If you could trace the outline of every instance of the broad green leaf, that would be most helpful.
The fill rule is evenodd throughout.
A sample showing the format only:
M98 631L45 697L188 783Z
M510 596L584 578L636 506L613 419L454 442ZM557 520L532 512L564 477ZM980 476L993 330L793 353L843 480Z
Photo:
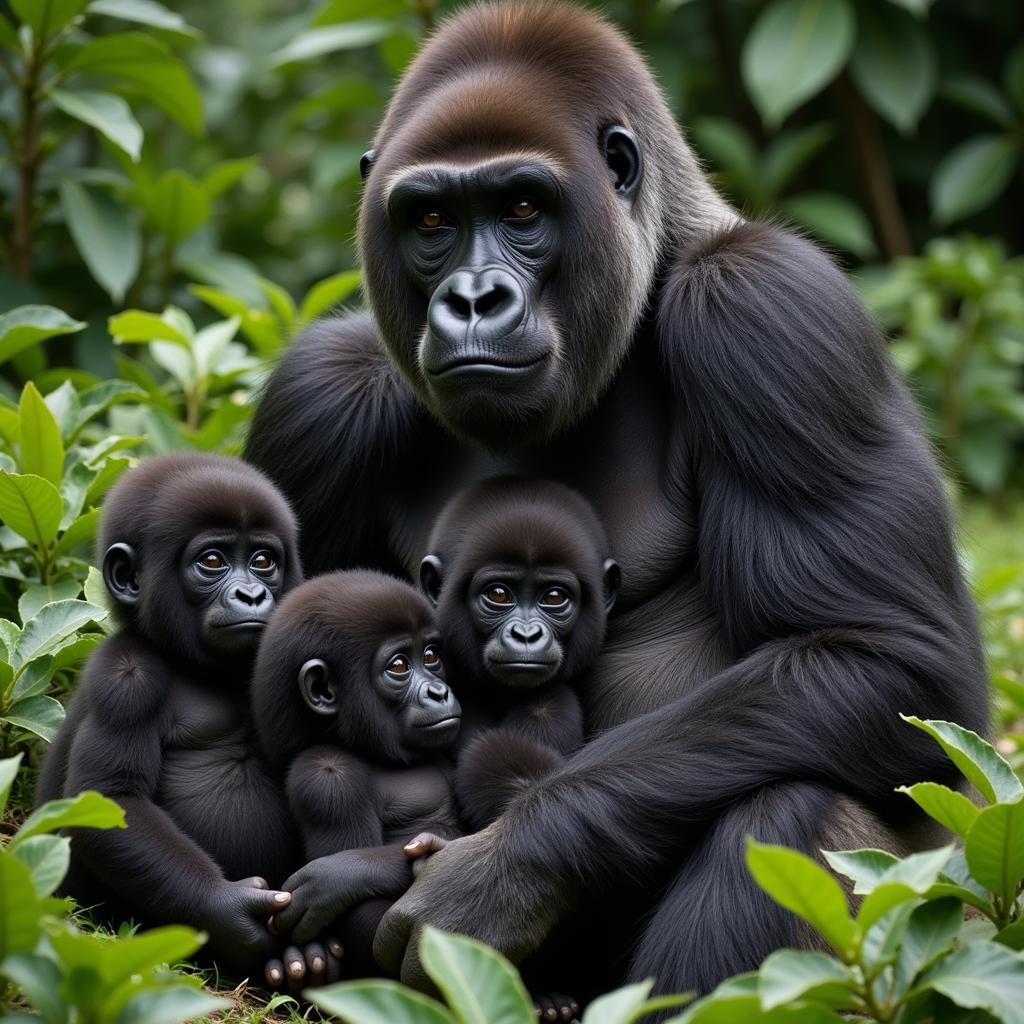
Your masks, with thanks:
M729 979L721 984L713 993L690 1008L680 1017L672 1019L665 1024L842 1024L843 1018L826 1006L799 1002L765 1011L760 1003L758 974L746 974Z
M761 13L745 39L741 60L742 74L747 91L768 127L775 127L793 110L828 84L846 62L853 44L856 22L847 0L774 0Z
M210 200L202 185L194 178L180 170L171 170L163 173L146 199L145 206L148 221L159 231L175 243L180 242L208 220L211 212Z
M20 753L12 757L0 759L0 815L6 808L11 788L16 778L22 758Z
M345 982L322 988L306 990L302 995L319 1009L351 1024L460 1024L454 1015L436 1001L390 980L367 979L358 981Z
M1020 159L1020 152L1011 136L982 135L963 142L943 158L933 175L930 188L930 197L933 219L942 226L983 209L996 199L1006 188Z
M968 865L974 878L989 890L999 895L1007 905L1016 895L1018 885L1024 877L1024 800L1011 804L997 804L981 811L966 838L964 850Z
M0 962L0 974L14 982L29 1004L41 1014L45 1024L65 1024L69 1019L69 1009L60 995L60 968L51 958L26 952L13 955ZM31 1016L28 1021L39 1021L37 1017Z
M139 272L142 251L141 236L134 216L106 191L65 178L60 184L61 205L71 234L79 252L94 278L118 304Z
M203 378L215 372L220 358L237 332L240 324L239 318L233 317L229 319L213 323L199 330L193 340L193 351L198 377Z
M911 13L920 18L925 17L934 0L889 0L890 3L907 10Z
M5 619L0 619L0 643L3 657L0 657L0 663L5 661L9 662L13 656L13 652L21 632L20 627L12 621Z
M22 665L44 654L53 653L69 638L74 637L78 630L91 622L99 622L108 615L106 609L78 600L60 600L41 608L37 614L25 624L14 651L14 659L16 666Z
M92 0L88 7L87 14L100 14L195 38L201 36L200 32L188 24L181 15L152 0Z
M767 845L748 838L747 864L757 884L776 901L815 927L841 955L846 955L857 939L860 930L850 916L845 893L832 875L804 854L783 847Z
M949 896L926 902L915 908L910 915L902 940L896 965L896 975L899 991L907 990L920 972L928 967L950 947L963 922L963 907L959 901Z
M116 344L132 342L148 342L156 340L168 341L183 346L186 350L191 348L190 335L186 335L159 315L138 310L131 310L110 317L108 321L108 329Z
M952 845L938 849L911 855L898 861L883 874L877 884L862 902L857 914L857 923L865 930L896 906L923 896L934 886L953 851Z
M408 12L406 0L329 0L326 4L319 9L313 20L313 25L317 26L364 19L372 17L389 18Z
M131 458L112 457L105 460L97 476L86 493L85 502L88 506L96 504L100 499L126 470L134 464L135 460Z
M70 842L69 838L50 835L36 835L22 842L13 850L14 855L29 868L37 896L43 897L52 895L66 875L70 860Z
M790 130L778 136L767 148L760 172L767 192L773 195L780 191L803 165L817 153L834 137L835 128L827 123L821 123L804 128Z
M890 5L865 5L857 7L857 35L850 66L850 72L857 86L874 109L905 135L915 128L920 117L934 96L937 64L934 50L926 29L910 15Z
M822 851L823 856L834 871L854 881L854 894L862 895L870 892L878 883L886 871L898 862L898 858L885 851L872 849L845 851Z
M64 450L59 427L56 420L33 383L29 381L23 389L19 407L20 435L20 467L25 473L39 476L59 487L63 470Z
M303 298L298 315L299 321L304 323L332 309L346 299L358 289L361 281L361 271L351 270L334 275L316 283Z
M109 380L100 383L82 392L79 396L79 407L68 432L70 439L74 439L80 431L88 422L108 409L115 404L143 400L147 393L135 384L119 380Z
M34 659L20 670L16 681L10 692L10 703L13 704L46 692L55 672L55 658L49 654ZM53 707L48 710L53 713Z
M33 474L13 474L0 469L0 520L38 549L47 549L56 537L62 516L62 503L58 490L50 481Z
M783 949L769 956L762 965L759 972L761 1005L764 1010L769 1010L808 996L827 999L830 1004L848 1005L848 999L842 999L852 984L848 970L836 959L818 952Z
M185 926L165 926L119 940L116 946L106 946L101 968L101 972L105 982L111 986L129 978L132 974L141 973L165 963L172 963L189 957L201 947L206 940L205 934Z
M946 896L954 896L963 902L978 909L987 915L992 913L991 894L974 879L969 869L963 848L959 848L954 850L941 875L929 894L931 898Z
M184 391L190 391L196 388L198 380L197 369L193 355L172 344L157 341L150 344L150 351L154 361L171 375Z
M20 596L18 604L19 616L23 623L31 619L44 605L57 601L77 598L81 590L81 586L78 580L72 579L66 579L50 584L33 584Z
M184 1020L191 1020L220 1011L227 1011L233 1008L232 1000L184 985L142 992L131 999L116 1017L114 1024L177 1024Z
M100 644L104 638L104 634L94 634L90 633L81 635L73 642L62 647L52 658L54 672L74 666L81 662L91 654ZM112 631L108 621L101 623L108 633ZM37 663L33 662L31 667Z
M941 960L924 974L915 988L919 990L931 989L940 992L959 1006L972 1009L983 1009L991 1013L1003 1024L1024 1024L1024 959L1003 946L992 942L976 942L964 946Z
M289 293L279 285L265 278L259 278L257 283L260 290L269 302L273 311L288 332L293 327L297 311L294 301Z
M446 934L428 926L424 929L420 942L420 955L425 971L444 996L448 1004L463 1024L535 1024L533 1004L515 968L501 955L477 940L462 936Z
M741 127L727 118L703 117L694 122L691 131L701 155L709 158L723 170L745 191L760 195L762 182L756 148L748 133Z
M877 919L865 932L861 947L861 962L874 973L880 970L894 961L902 944L904 932L915 906L909 901L897 905Z
M997 88L988 81L975 75L965 73L950 76L942 81L940 91L943 97L972 112L986 118L1001 128L1010 129L1014 122L1014 113L1011 106Z
M59 540L55 550L58 555L68 554L81 544L92 541L96 535L100 518L100 510L94 509L77 517L68 527Z
M965 837L978 816L979 808L964 795L941 784L928 782L909 786L896 787L898 792L902 792L909 796L931 817L953 833Z
M312 28L302 33L270 57L270 66L275 67L297 61L311 60L329 53L366 47L379 42L393 32L394 28L389 22L380 20L367 20Z
M115 94L79 89L72 91L55 89L48 95L56 106L70 116L96 129L127 154L135 163L139 160L144 136L142 128L134 117L128 104L123 98Z
M195 135L202 134L202 101L199 91L185 67L163 42L153 36L137 32L128 32L95 38L77 51L65 67L67 73L81 72L113 79L112 85L122 87L152 103Z
M72 798L64 798L46 802L31 813L11 841L9 849L14 849L32 836L45 833L54 833L61 829L69 827L126 828L124 811L116 802L94 791L86 791Z
M73 384L70 380L65 380L61 385L45 395L45 402L60 427L62 437L66 435L74 418L77 414L79 407L78 393Z
M251 168L259 165L261 159L258 155L219 162L208 172L202 178L200 184L207 197L211 201L226 192L237 184Z
M22 351L51 337L79 332L86 327L86 323L72 319L55 307L43 305L24 305L11 310L0 317L0 362L5 362Z
M13 954L32 951L40 934L39 906L34 894L34 887L31 874L27 866L20 862L9 848L0 848L0 963Z
M1003 488L1013 467L1016 456L1014 440L999 423L983 421L966 425L956 440L955 459L966 479L976 488L986 494L995 494Z
M65 716L64 707L52 697L37 694L24 699L13 705L0 720L33 733L48 743L52 741Z
M991 802L1014 802L1024 795L1024 788L1010 766L993 747L974 732L951 723L939 720L921 720L914 716L901 715L905 721L927 733L934 738L969 781Z
M829 192L809 191L789 198L781 204L786 214L822 241L852 253L864 259L874 256L877 252L870 223L860 208L844 196Z
M649 994L655 980L651 979L623 986L594 1000L587 1008L583 1016L582 1024L629 1024L661 1010L677 1007L693 999L692 993L649 998Z
M41 39L46 39L52 36L82 12L88 0L11 0L11 8L20 20L31 27L35 36Z
M1019 952L1024 949L1024 921L1018 921L1000 930L994 937L994 941L1006 946L1009 948Z

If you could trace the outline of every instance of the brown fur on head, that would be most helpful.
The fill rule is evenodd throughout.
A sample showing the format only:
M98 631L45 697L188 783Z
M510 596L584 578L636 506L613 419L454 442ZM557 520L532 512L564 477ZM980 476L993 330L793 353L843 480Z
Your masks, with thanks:
M367 292L389 352L419 397L450 430L498 449L552 435L585 412L604 391L629 346L666 255L699 230L730 218L729 209L711 188L678 129L648 68L624 36L594 13L564 2L482 3L454 16L426 45L401 82L376 138L361 209L359 238ZM544 288L543 310L558 338L555 365L544 387L503 399L490 397L483 411L455 413L433 389L417 357L430 297L413 287L405 275L386 206L389 189L411 167L463 165L520 154L541 158L558 176L567 206L559 268ZM635 135L643 160L643 175L635 201L627 203L616 192L602 143L603 132L617 125Z

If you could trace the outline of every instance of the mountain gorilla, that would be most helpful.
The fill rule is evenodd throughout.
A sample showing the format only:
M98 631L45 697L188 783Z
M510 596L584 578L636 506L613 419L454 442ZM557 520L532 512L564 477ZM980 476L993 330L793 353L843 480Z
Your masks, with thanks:
M568 911L588 903L624 911L606 937L631 977L657 976L660 990L706 989L779 947L801 943L796 920L757 889L743 863L745 834L811 851L833 842L884 845L915 818L894 785L954 775L937 747L899 721L900 710L986 729L986 686L975 615L957 565L946 498L910 397L888 358L878 331L836 267L810 242L771 225L745 222L713 191L642 60L620 33L591 13L567 3L485 3L462 12L433 37L406 72L368 155L358 237L371 312L322 320L297 341L273 376L253 422L247 453L297 504L310 567L373 566L414 574L438 509L466 484L504 471L558 479L587 496L604 522L625 580L603 651L582 696L590 741L563 767L522 795L483 833L455 840L434 857L381 924L375 944L382 962L421 982L416 936L423 923L480 937L519 960L534 949ZM594 982L610 986L612 970L594 961Z
M111 919L133 918L148 925L181 922L209 931L211 952L221 964L244 972L266 960L282 943L267 930L265 920L288 904L289 894L267 888L293 871L299 857L282 793L255 754L256 739L249 714L247 686L257 642L280 595L301 580L296 524L287 502L260 472L240 461L214 455L178 454L152 458L127 474L111 492L104 506L99 541L104 579L120 629L91 655L65 720L47 754L40 777L38 799L43 801L95 788L125 808L127 830L73 829L72 862L64 889L86 908L100 904Z
M476 831L499 816L511 798L556 767L584 743L583 718L576 689L596 659L604 638L606 618L616 599L621 575L617 563L608 557L608 541L590 504L572 490L554 482L506 478L475 485L448 504L434 527L427 554L421 564L421 585L435 605L452 683L465 708L460 736L456 784L461 824Z
M402 845L424 829L445 839L458 835L449 766L442 756L459 732L461 709L445 682L438 632L429 602L407 583L381 573L352 571L324 575L297 587L281 605L261 645L252 686L253 714L268 761L285 778L289 807L300 828L306 864L284 882L292 903L275 916L275 926L298 942L313 942L328 925L360 903L341 930L347 964L358 973L374 972L371 950L376 926L387 907L408 888L413 876ZM281 969L273 960L268 970Z

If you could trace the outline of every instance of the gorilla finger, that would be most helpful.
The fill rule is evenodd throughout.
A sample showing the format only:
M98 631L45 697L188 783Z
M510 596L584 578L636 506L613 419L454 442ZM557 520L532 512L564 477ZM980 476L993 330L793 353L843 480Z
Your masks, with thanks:
M430 832L421 832L411 840L403 846L403 851L407 857L412 858L424 857L438 852L447 845L448 841Z
M241 887L248 888L253 888L263 890L269 890L269 883L262 876L252 876L239 880L234 881L229 884Z
M328 952L326 969L324 977L324 984L332 984L338 981L342 978L344 960Z
M326 940L327 949L331 956L340 960L344 955L344 947L340 940L334 937L328 937Z
M275 934L289 935L303 914L302 906L293 901L276 911L273 916Z
M243 902L246 910L255 916L263 916L267 918L274 916L280 916L280 912L287 907L292 898L290 892L255 888L244 889Z
M296 922L291 931L292 942L302 945L315 941L317 938L332 921L333 917L324 911L313 908L306 908L299 921Z
M545 1022L552 1022L557 1020L558 1015L551 997L546 994L538 994L534 996L535 1009L538 1020Z
M276 958L268 961L265 966L264 972L265 978L268 984L272 989L276 989L284 982L285 978L284 966L281 960Z
M310 972L314 975L319 977L325 974L327 958L326 952L324 946L318 942L312 942L305 945L303 952L305 962Z
M305 977L307 970L307 965L300 947L292 945L286 948L284 952L285 969L290 980L297 981Z
M558 1012L558 1020L564 1022L570 1022L574 1019L578 1012L578 1006L575 1001L571 997L559 992L551 992L550 998L555 1007Z

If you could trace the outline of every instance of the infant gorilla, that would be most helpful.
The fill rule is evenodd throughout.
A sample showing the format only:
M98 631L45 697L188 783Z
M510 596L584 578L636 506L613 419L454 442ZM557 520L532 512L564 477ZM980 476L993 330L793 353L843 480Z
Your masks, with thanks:
M377 572L347 571L322 576L300 586L283 601L262 641L251 688L253 715L267 760L284 781L289 807L299 827L307 864L284 882L292 903L275 916L275 927L299 943L311 942L338 918L348 966L356 973L379 973L370 954L379 917L411 884L411 869L402 845L423 829L446 839L458 834L451 788L451 764L444 755L459 731L461 709L445 682L439 636L428 601L407 583ZM280 978L281 964L274 960L267 965L268 980Z

